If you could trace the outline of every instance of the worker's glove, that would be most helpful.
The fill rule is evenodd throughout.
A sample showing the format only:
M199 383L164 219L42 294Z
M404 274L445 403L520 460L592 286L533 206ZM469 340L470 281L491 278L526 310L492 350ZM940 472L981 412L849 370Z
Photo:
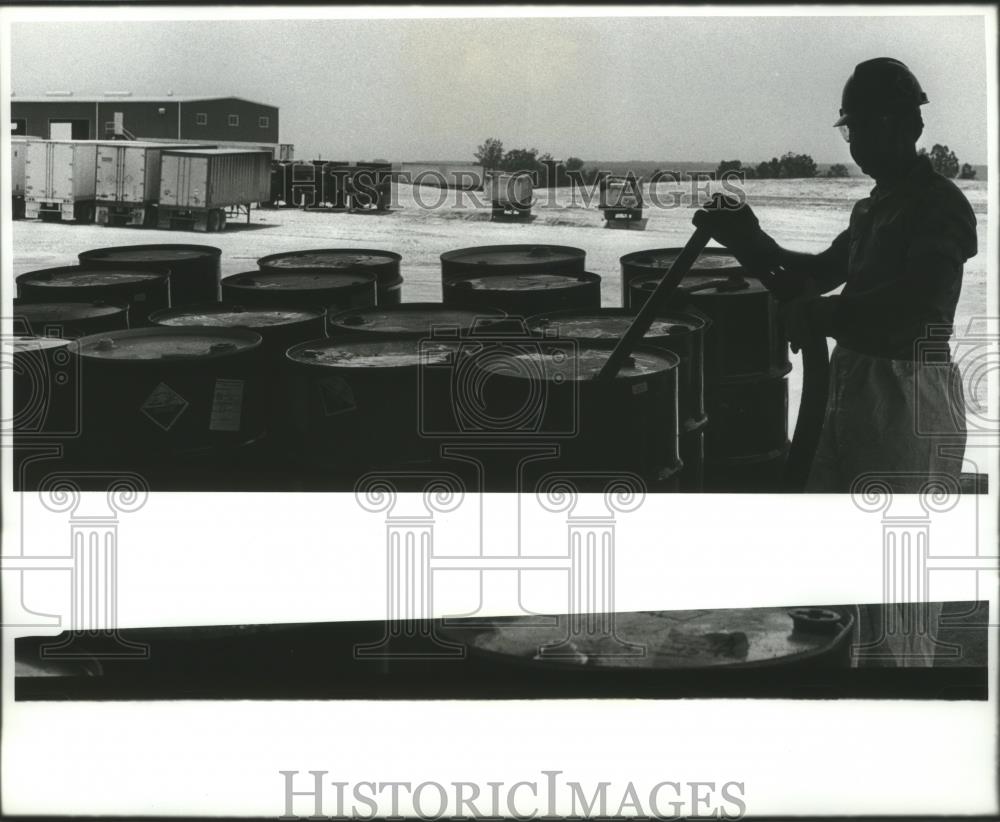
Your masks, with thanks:
M696 227L708 231L712 238L731 252L748 273L763 280L776 262L778 246L760 227L758 220L749 205L717 192L702 208L695 212L692 222Z
M817 297L807 296L787 300L779 304L779 318L783 326L792 351L796 353L804 346L815 340L834 335L835 314L837 306L837 297Z

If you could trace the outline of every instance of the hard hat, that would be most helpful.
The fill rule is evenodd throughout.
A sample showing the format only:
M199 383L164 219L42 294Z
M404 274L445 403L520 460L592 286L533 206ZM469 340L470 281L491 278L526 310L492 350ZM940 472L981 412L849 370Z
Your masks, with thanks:
M858 64L844 86L840 116L834 126L847 125L853 115L893 113L926 104L928 99L916 78L904 63L894 59L882 57L869 60Z

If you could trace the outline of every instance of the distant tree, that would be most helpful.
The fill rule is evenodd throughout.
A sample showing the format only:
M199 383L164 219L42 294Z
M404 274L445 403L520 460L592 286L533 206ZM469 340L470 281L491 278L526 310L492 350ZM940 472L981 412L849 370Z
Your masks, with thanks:
M972 166L967 163L963 163L959 175L959 179L968 180L975 179L976 175L976 170Z
M719 164L716 170L716 177L721 178L725 173L733 171L742 172L746 171L742 166L742 162L739 160L722 160Z
M763 179L776 178L780 176L780 162L777 158L773 158L769 161L765 161L759 164L755 169L757 177Z
M955 178L959 172L959 162L954 152L950 151L947 145L935 144L930 151L929 155L925 149L920 149L919 154L923 156L928 156L934 170L946 177L951 178Z
M492 137L486 139L484 143L478 147L478 149L474 156L477 161L485 170L495 169L500 167L504 157L504 151L502 141Z
M534 172L539 170L538 151L534 148L530 149L513 149L505 153L498 167L502 170L510 172Z
M780 158L773 158L769 161L762 162L756 168L756 176L760 178L777 178L786 179L815 177L818 170L815 162L809 155L787 152Z
M831 178L845 178L850 176L847 166L843 164L832 164L827 171L826 177Z
M537 165L539 177L539 185L545 187L562 187L570 185L569 171L581 168L583 164L579 158L571 158L565 164L563 161L554 159L550 153L546 152L537 158ZM570 165L570 161L575 161L575 165Z
M780 163L780 177L788 179L793 178L811 178L816 176L818 170L816 164L809 155L788 152L782 156Z
M581 167L579 170L583 184L589 187L596 184L599 172L598 168Z

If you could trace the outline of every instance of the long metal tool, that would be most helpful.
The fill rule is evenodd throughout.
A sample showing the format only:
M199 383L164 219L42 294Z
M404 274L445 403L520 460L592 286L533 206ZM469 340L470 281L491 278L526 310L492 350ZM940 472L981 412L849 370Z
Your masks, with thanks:
M596 381L609 381L613 380L630 354L641 341L651 326L667 295L681 282L711 238L709 231L697 227L691 237L660 282L650 295L596 377Z

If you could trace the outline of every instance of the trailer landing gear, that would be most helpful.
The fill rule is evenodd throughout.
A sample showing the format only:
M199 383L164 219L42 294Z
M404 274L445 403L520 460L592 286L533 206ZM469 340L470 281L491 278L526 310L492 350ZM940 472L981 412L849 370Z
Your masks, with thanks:
M523 206L507 203L493 202L491 212L491 220L496 221L528 221L531 217L531 206Z
M214 233L224 231L228 222L227 209L223 208L193 210L165 207L161 205L157 210L155 226L161 229L174 229L189 230ZM238 215L244 207L247 212L247 222L250 223L250 205L242 206L238 205L231 207Z

